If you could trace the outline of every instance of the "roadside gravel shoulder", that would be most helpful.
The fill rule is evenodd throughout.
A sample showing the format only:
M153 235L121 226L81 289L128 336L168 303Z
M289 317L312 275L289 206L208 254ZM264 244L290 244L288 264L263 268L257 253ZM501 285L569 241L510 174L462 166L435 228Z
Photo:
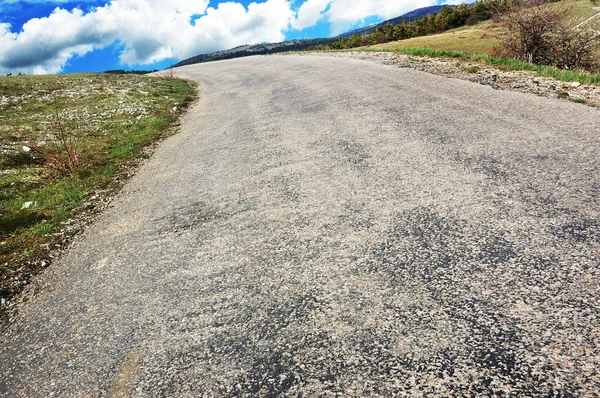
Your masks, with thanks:
M354 52L337 52L305 53L310 55L329 56L339 58L348 58L366 60L401 68L410 68L438 75L465 80L493 87L495 89L531 93L544 97L550 97L584 103L588 105L600 108L600 87L592 85L583 85L577 82L566 82L546 77L538 76L535 72L507 70L493 67L485 63L468 60L462 60L454 58L434 58L422 56L416 56L387 52L374 52L356 51Z

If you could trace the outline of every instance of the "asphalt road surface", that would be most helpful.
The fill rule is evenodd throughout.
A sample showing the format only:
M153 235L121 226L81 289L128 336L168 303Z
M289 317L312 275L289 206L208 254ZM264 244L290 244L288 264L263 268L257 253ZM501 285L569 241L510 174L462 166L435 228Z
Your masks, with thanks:
M310 56L264 56L183 67L176 72L201 82L201 99L185 118L181 133L165 142L100 219L44 277L42 292L22 307L20 320L3 336L0 351L0 396L57 397L343 396L468 395L592 396L600 390L600 111L581 104L492 89L486 86L363 61Z

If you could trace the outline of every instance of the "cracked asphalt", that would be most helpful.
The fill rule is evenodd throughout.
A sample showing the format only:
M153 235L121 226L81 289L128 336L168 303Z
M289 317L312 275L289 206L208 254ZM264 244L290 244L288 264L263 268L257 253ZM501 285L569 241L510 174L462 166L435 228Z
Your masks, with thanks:
M402 396L596 396L600 390L600 164L600 111L583 105L514 92L496 91L486 86L358 60L307 56L263 56L182 67L176 73L201 82L201 99L184 118L181 133L165 141L104 214L42 278L40 293L21 306L19 319L2 337L0 352L0 395L4 397L45 397Z

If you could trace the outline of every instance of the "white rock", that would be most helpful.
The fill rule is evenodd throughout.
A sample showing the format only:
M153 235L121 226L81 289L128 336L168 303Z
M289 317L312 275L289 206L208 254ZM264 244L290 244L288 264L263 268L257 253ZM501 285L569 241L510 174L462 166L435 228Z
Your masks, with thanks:
M36 204L36 202L30 201L28 202L26 202L23 204L21 209L28 209L35 206Z
M580 86L582 84L578 82L572 82L571 85L571 87L575 88Z
M31 148L27 146L23 145L22 148L23 151L26 152L30 152L31 150Z

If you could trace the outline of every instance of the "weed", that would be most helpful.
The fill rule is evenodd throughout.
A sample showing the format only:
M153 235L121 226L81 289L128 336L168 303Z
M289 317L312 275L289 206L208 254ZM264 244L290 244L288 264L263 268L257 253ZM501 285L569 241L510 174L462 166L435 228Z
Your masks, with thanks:
M470 67L465 70L469 73L476 73L480 71L479 67L473 66Z
M157 74L158 77L162 79L171 80L177 79L176 75L175 77L174 69L171 67L159 74Z
M565 99L569 98L569 93L565 91L559 90L556 92L557 97L561 99Z
M168 80L172 80L177 79L176 75L175 75L172 61L171 60L169 67L164 71L162 73L158 73L157 76L162 79Z
M62 118L59 111L58 99L54 96L53 100L54 114L54 135L56 138L55 142L48 145L42 145L26 134L20 133L27 141L32 150L44 159L47 166L63 175L69 175L77 171L82 167L83 163L81 156L82 152L77 140L76 132L68 131Z

